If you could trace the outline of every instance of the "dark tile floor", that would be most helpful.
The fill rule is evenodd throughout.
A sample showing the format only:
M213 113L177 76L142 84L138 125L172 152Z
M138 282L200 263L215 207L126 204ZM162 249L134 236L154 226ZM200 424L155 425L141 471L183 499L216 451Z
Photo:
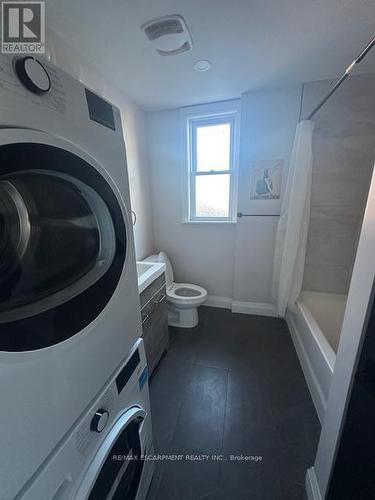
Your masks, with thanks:
M320 431L320 426L285 321L274 318L234 314L227 310L201 307L199 326L191 330L171 328L171 347L153 374L150 387L155 453L170 455L223 455L226 460L188 461L158 461L147 500L301 500L305 498L304 481L306 468L313 464ZM262 456L262 461L232 461L229 455Z

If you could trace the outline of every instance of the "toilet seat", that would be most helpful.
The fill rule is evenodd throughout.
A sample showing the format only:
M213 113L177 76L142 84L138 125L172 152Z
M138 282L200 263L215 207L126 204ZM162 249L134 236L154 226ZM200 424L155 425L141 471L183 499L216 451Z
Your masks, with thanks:
M172 304L179 305L189 307L200 304L204 301L207 296L207 291L203 288L197 285L185 283L173 283L167 290L167 297Z
M163 251L156 255L152 255L144 260L150 262L161 262L165 264L166 290L168 305L168 322L169 326L184 328L194 328L199 323L198 311L198 307L202 305L207 300L208 292L202 287L194 284L186 283L175 283L173 271L171 263L168 257Z

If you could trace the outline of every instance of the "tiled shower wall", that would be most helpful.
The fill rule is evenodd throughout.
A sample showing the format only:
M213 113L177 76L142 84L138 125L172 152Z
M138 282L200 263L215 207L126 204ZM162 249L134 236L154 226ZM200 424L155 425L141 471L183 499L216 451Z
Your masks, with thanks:
M350 77L324 106L316 117L313 144L313 152L314 158L311 199L311 214L306 259L303 289L307 290L338 293L347 293L349 287L368 190L375 157L375 74ZM302 109L302 117L306 116L335 82L323 81L310 83L304 86Z

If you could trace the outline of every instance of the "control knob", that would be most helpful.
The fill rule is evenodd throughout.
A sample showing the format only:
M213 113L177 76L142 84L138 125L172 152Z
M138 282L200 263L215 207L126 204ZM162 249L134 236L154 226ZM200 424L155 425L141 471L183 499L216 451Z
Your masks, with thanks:
M17 75L25 87L32 92L38 94L48 93L51 88L51 81L47 71L43 65L36 59L30 56L19 58L16 62L15 67Z
M107 410L103 409L98 409L92 419L90 427L92 431L100 433L105 427L108 421L109 417L109 413Z

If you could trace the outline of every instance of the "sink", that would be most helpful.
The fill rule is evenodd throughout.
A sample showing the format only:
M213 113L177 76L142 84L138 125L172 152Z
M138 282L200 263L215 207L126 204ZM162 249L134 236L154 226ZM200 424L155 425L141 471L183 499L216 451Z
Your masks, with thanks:
M142 276L154 266L154 263L141 262L137 262L136 265L137 271L137 275L139 279Z
M140 261L136 263L137 272L138 280L138 285L139 293L141 293L155 280L165 272L165 264L161 263L145 262Z

